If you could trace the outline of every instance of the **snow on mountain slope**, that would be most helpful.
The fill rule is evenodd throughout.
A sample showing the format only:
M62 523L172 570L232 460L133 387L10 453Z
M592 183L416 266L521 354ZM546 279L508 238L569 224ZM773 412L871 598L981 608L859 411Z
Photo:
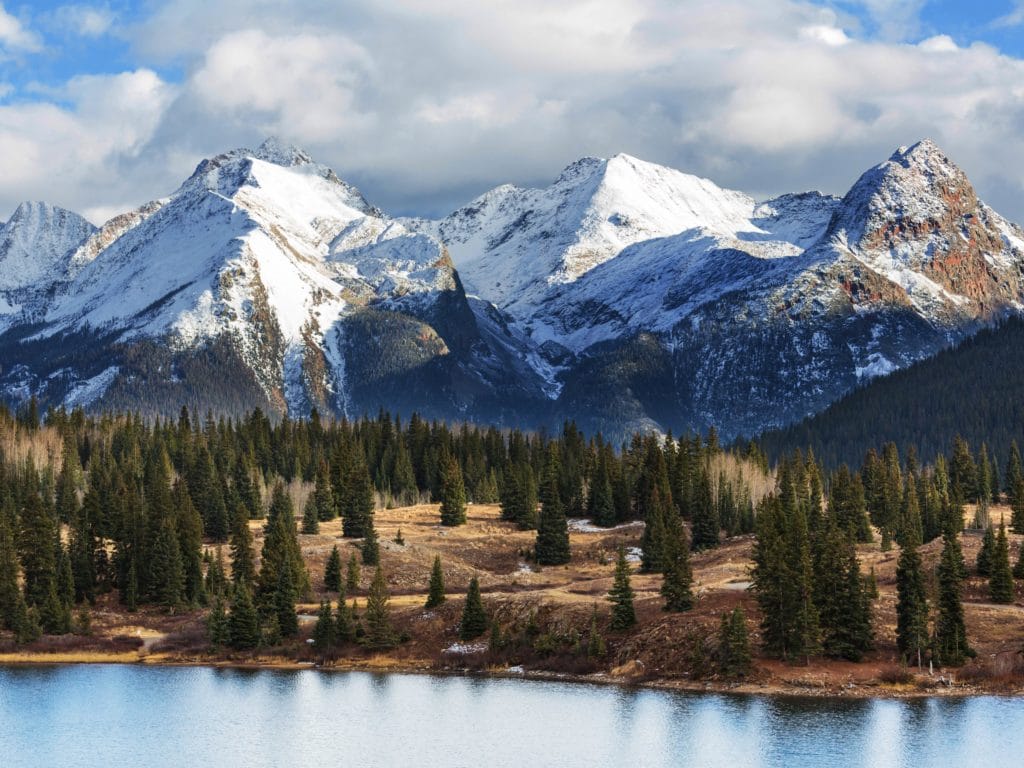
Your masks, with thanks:
M16 209L7 223L0 227L0 329L7 327L21 311L33 312L38 302L38 297L66 273L69 252L92 234L96 228L79 215L67 210L39 202L25 202Z
M755 202L744 194L721 189L707 180L620 154L610 159L584 158L567 167L552 185L543 189L525 189L509 186L499 186L431 227L448 247L468 290L514 314L529 313L550 286L571 282L634 243L674 234L696 227L704 227L716 232L731 233L748 226Z
M59 282L33 339L38 343L71 333L99 333L123 345L146 339L164 339L181 353L217 339L227 339L270 399L301 414L315 404L347 411L345 347L357 341L347 338L346 322L365 308L431 318L443 323L446 314L474 320L447 252L435 237L410 231L369 204L357 190L303 152L271 140L254 151L239 149L201 162L191 177L171 196L114 218L98 231L91 229L75 241L64 279ZM464 323L451 342L472 344L473 329ZM77 386L76 403L86 393L102 395L102 388ZM446 344L430 341L426 348L447 355ZM107 373L102 380L108 385L115 379Z
M901 149L861 176L842 199L809 191L762 202L699 178L623 155L574 162L546 189L500 186L440 221L389 218L349 185L298 149L270 140L255 150L238 149L203 161L175 193L93 228L53 209L24 210L0 231L0 277L15 287L0 291L0 390L9 398L41 393L45 402L142 408L158 398L160 412L176 412L182 402L305 413L314 406L348 416L382 407L440 418L539 426L574 417L586 428L619 437L633 429L719 428L724 438L790 422L821 409L866 379L907 366L1006 314L1024 311L1024 232L979 201L966 175L930 141ZM27 288L14 267L28 260L43 288Z

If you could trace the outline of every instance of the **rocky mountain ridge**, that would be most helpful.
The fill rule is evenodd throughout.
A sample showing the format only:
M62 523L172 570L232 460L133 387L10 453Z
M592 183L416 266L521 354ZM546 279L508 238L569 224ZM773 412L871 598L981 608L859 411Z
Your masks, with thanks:
M384 408L454 420L467 419L522 426L555 425L565 417L615 436L636 429L719 428L724 435L750 434L816 413L867 379L907 366L1024 307L1024 232L980 201L965 174L930 140L897 150L887 161L865 172L842 198L810 192L759 202L709 181L623 155L578 160L543 190L501 185L439 221L391 218L303 151L270 139L256 150L234 150L203 161L176 192L95 227L73 213L39 204L22 206L0 231L0 391L9 401L35 394L48 404L136 408L145 412L175 413L181 404L232 411L257 406L301 416L313 409L349 416Z

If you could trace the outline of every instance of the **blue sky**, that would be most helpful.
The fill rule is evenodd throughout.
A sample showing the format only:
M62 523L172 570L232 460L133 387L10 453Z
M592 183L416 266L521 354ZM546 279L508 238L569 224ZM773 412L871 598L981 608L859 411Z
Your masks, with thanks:
M358 186L376 203L396 213L440 214L499 183L544 184L580 155L610 155L621 151L692 172L761 197L811 187L842 194L862 171L902 144L933 137L968 173L987 202L1019 221L1024 221L1024 0L567 0L181 0L79 2L1 0L0 10L0 217L24 199L43 199L81 211L96 221L173 190L202 157L275 134L299 144Z

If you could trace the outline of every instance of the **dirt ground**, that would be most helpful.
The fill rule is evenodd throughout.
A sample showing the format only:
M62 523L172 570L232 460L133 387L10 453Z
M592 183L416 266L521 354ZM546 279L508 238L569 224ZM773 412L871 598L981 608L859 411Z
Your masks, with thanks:
M876 649L860 664L821 659L794 665L755 656L755 671L740 684L716 680L708 664L722 612L743 606L755 655L759 642L757 605L748 589L753 536L733 537L717 549L692 556L696 607L683 615L663 612L659 576L632 574L639 627L627 633L608 632L608 601L617 547L638 547L643 528L639 523L602 531L573 521L570 536L573 558L568 566L539 568L526 559L536 537L500 520L497 505L469 505L465 526L442 528L436 504L377 511L382 564L390 590L393 622L407 640L385 655L355 650L336 662L339 666L408 669L468 668L495 673L507 671L486 653L486 636L477 644L459 644L458 627L463 595L472 576L478 576L488 612L510 633L533 626L562 645L546 660L531 656L525 672L587 673L588 678L632 682L652 681L671 687L859 695L901 695L1024 689L1020 651L1024 645L1024 594L1019 581L1014 605L989 604L986 581L971 577L964 592L969 638L979 656L965 668L947 674L899 670L895 642L895 572L898 549L881 553L879 543L858 546L864 572L874 569L880 595L874 607ZM43 642L17 652L0 653L0 661L63 661L142 660L152 663L230 663L287 665L295 662L280 656L213 658L206 653L202 611L171 615L149 608L127 615L108 597L92 611L92 637ZM315 601L299 605L304 634L309 632L320 598L337 599L323 590L323 569L333 546L338 546L345 564L360 542L341 538L340 520L322 524L319 534L299 536L313 585ZM577 669L566 663L565 643L586 634L595 609L608 644L608 655L598 664ZM449 600L430 612L422 608L434 555L441 556ZM965 559L972 568L982 535L968 530L962 537ZM932 542L921 549L926 567L933 574L942 541ZM363 605L373 570L363 567L360 588L348 597ZM1015 562L1024 537L1011 534L1011 562ZM258 553L262 540L262 521L251 522ZM1009 508L994 507L991 519L1009 518ZM394 543L400 528L404 544Z

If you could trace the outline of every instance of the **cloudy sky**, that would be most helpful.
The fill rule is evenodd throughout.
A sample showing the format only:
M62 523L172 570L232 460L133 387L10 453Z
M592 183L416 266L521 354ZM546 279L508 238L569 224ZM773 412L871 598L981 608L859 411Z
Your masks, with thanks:
M173 190L203 157L275 135L298 144L361 188L372 201L395 213L441 214L498 183L545 184L575 157L623 152L699 174L760 197L813 188L843 193L862 170L886 158L896 146L931 136L968 172L983 197L1008 216L1024 222L1024 0L428 0L159 0L86 4L7 0L0 5L0 217L24 199L42 199L83 212L95 222Z

